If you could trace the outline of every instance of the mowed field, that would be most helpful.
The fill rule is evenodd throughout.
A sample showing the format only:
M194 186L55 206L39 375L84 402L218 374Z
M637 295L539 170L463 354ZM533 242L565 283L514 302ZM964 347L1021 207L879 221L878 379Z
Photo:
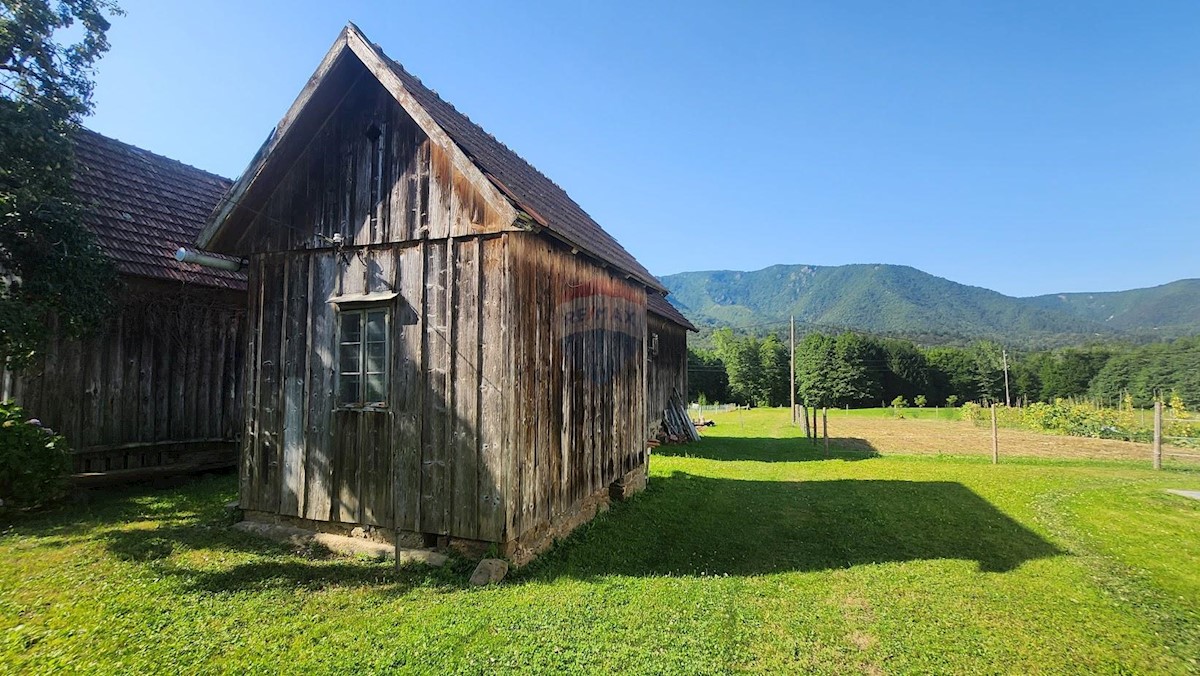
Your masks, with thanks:
M992 441L990 425L959 420L957 409L903 409L903 419L897 419L891 409L829 410L829 435L840 448L883 453L965 455L991 457ZM1088 459L1095 460L1130 461L1151 466L1152 448L1150 444L1108 439L1072 437L1004 427L998 429L1000 458ZM1170 447L1168 442L1164 463L1200 469L1200 450ZM737 423L737 415L757 415L756 411L729 412L730 422Z
M173 490L132 489L93 496L89 502L9 519L0 529L0 671L11 673L90 672L480 673L485 672L725 673L737 671L837 673L1184 673L1200 671L1200 502L1167 493L1168 488L1200 490L1200 473L1183 469L1155 472L1125 460L1039 460L1010 439L1014 461L993 466L974 449L959 447L965 433L957 423L903 420L891 424L930 423L914 434L831 418L831 431L839 440L830 456L808 445L788 423L786 409L725 413L700 444L659 449L652 460L650 489L609 511L497 587L474 589L465 585L472 563L458 560L446 569L404 567L293 550L232 531L223 524L222 504L235 496L233 477L213 477Z

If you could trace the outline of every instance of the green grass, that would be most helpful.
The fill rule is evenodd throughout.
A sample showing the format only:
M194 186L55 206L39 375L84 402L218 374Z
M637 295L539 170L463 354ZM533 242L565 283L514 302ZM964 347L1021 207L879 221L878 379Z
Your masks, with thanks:
M231 477L210 478L175 490L134 489L97 496L89 503L18 517L0 528L0 672L416 671L429 673L499 671L692 673L741 671L942 673L1186 673L1200 668L1200 503L1164 493L1163 488L1200 488L1200 474L1107 467L1078 462L991 465L980 459L821 453L805 446L778 410L728 413L699 445L659 449L648 491L608 512L497 588L471 589L464 584L472 564L459 560L446 569L408 568L293 551L224 528L221 505L235 496Z

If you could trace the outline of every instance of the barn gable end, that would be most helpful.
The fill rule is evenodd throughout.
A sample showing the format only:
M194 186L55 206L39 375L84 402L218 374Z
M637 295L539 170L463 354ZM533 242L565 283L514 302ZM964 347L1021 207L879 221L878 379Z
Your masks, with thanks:
M661 285L556 185L449 105L372 45L352 25L345 28L298 99L213 215L197 243L206 249L249 259L249 337L240 501L249 518L288 519L308 527L336 530L360 526L398 542L498 543L513 560L522 560L594 515L606 500L644 486L647 430L647 292L659 296Z

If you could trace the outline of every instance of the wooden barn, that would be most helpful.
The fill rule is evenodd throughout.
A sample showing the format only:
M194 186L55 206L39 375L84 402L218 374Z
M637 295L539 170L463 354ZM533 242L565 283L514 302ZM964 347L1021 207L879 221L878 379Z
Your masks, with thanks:
M240 500L245 517L335 532L354 531L398 543L475 547L493 543L519 563L590 517L609 500L645 485L646 437L654 416L647 408L647 298L665 293L660 283L554 183L434 93L348 24L196 242L200 248L249 259L249 328Z
M646 398L651 431L657 431L662 424L664 413L674 398L680 405L685 404L688 391L687 370L687 331L698 331L664 296L648 292L647 342L648 364Z
M177 247L191 243L230 184L229 180L83 129L75 142L77 196L86 204L85 225L94 232L103 251L114 261L122 280L117 312L102 330L84 341L57 336L37 364L5 378L5 395L67 438L75 452L74 465L81 483L148 477L161 472L175 472L235 466L241 426L240 376L245 335L245 275L180 263L172 258Z

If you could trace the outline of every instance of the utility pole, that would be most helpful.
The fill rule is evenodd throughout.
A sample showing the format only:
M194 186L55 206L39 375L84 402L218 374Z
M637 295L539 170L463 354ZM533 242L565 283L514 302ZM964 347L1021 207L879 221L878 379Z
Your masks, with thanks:
M795 368L795 326L794 315L792 314L790 322L790 374L789 383L791 414L791 420L794 427L797 422L796 395Z
M1002 347L1002 352L1004 375L1005 385L1006 403L1006 407L1011 407L1011 404L1009 388L1009 376L1007 356L1007 350Z

